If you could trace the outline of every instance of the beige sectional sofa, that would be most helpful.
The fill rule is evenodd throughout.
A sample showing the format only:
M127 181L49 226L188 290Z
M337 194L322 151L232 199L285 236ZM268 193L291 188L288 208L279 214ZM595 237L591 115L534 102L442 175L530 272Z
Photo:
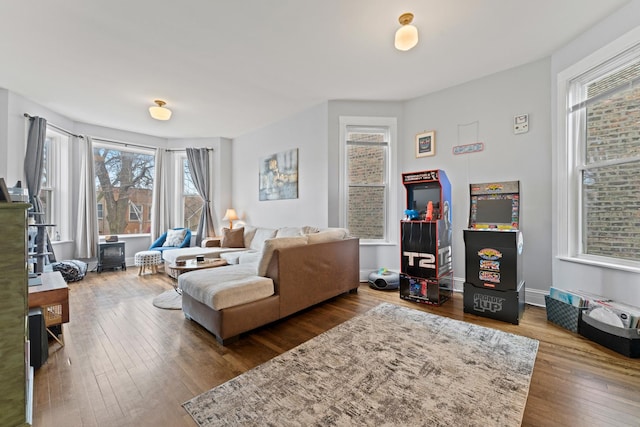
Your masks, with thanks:
M357 290L359 283L359 240L349 236L347 230L335 228L318 231L307 228L289 228L276 230L250 227L245 230L245 251L238 250L232 261L238 263L221 267L184 273L178 277L178 286L183 292L183 311L186 317L198 323L214 334L221 345L243 333L279 319L343 293Z

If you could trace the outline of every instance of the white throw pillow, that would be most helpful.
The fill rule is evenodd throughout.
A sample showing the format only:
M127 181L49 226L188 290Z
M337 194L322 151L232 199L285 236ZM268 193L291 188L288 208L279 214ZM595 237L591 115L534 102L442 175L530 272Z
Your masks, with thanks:
M257 228L253 226L245 225L244 228L244 246L245 248L249 248L251 247L251 243L257 229Z
M167 231L167 235L164 244L161 246L166 247L177 247L181 245L185 238L187 230L183 229L175 230L171 229Z
M293 237L300 236L304 234L301 227L284 227L279 229L278 229L275 237L277 238L286 237Z
M275 229L262 228L258 227L256 230L254 235L251 241L250 248L258 251L262 250L265 240L275 237L277 230Z

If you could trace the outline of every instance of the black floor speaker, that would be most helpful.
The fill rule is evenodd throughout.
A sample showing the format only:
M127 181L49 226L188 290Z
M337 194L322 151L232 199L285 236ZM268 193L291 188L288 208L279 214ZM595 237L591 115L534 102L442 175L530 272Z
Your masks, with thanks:
M48 359L48 335L46 330L44 317L41 308L33 308L29 310L29 329L30 351L30 364L36 369L40 368Z

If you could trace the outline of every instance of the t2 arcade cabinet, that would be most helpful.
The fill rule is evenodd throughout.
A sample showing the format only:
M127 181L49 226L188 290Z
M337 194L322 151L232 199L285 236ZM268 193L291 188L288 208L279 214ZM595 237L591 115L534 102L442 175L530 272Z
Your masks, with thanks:
M519 181L475 184L470 184L470 206L469 229L464 230L465 252L465 277L463 302L465 313L470 313L503 321L518 324L524 310L525 286L522 274L523 235L519 230L520 222L520 194Z
M407 199L405 217L401 222L401 255L400 298L428 304L440 305L451 297L453 289L452 253L451 244L452 237L451 216L451 185L443 169L401 174L406 189Z

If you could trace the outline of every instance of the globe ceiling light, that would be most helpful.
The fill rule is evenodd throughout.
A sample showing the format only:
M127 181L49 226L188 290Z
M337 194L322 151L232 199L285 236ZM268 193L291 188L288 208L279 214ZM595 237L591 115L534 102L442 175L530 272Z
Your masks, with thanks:
M154 100L156 106L149 107L149 112L152 118L158 120L165 121L171 119L172 111L164 106L167 102L160 100Z
M414 16L412 13L404 13L398 18L401 26L395 33L395 48L401 51L407 51L416 46L418 42L418 31L416 27L412 25L410 25Z

